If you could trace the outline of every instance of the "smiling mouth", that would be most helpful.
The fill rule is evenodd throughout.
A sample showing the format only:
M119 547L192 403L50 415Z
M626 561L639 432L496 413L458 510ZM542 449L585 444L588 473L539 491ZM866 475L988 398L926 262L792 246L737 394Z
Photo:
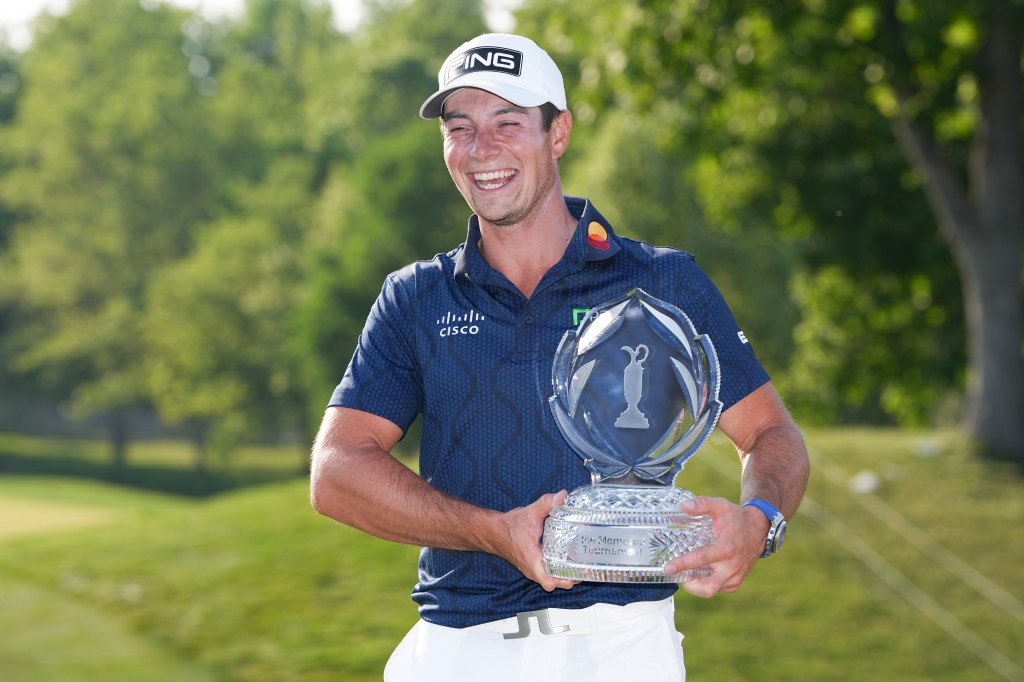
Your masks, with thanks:
M503 170L480 173L474 173L470 175L480 189L489 190L497 189L508 183L517 173L513 170Z

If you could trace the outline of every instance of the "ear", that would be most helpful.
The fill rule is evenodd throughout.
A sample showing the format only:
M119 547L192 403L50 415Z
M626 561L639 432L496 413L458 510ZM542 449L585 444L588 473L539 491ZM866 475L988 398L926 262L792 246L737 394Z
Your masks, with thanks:
M572 125L572 116L568 109L559 113L552 122L549 134L552 147L552 152L553 158L558 159L566 152L570 136Z

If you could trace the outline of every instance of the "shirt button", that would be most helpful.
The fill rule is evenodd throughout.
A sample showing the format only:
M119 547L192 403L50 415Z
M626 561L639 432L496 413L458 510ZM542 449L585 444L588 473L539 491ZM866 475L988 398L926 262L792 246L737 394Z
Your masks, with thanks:
M525 318L525 322L528 324L532 324L533 320L533 319L532 315L527 315Z

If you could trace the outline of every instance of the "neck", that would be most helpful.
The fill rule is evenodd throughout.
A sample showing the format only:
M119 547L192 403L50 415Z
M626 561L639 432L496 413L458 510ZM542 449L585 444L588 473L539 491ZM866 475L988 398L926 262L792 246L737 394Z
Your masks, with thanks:
M545 273L560 260L575 231L578 222L568 210L560 192L550 204L549 209L539 213L534 217L511 226L496 226L480 220L481 239L478 245L481 253L490 266L502 273L527 299L531 296Z

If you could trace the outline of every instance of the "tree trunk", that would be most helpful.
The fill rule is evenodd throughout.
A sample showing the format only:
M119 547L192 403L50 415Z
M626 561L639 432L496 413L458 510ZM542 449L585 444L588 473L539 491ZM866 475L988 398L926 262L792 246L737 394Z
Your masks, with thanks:
M208 450L208 441L209 425L205 421L199 420L189 423L188 432L191 440L195 449L194 455L194 468L197 474L204 474L207 472Z
M1020 246L1014 247L996 233L984 243L971 246L958 261L969 260L972 275L964 277L965 308L968 327L968 356L969 360L967 425L971 433L992 457L1014 459L1024 464L1024 364L1021 354L1022 307ZM981 230L991 234L995 230Z
M1021 143L1022 112L1021 40L1000 2L989 20L986 44L981 53L978 72L980 115L968 172L971 192L965 191L933 136L903 114L894 119L894 132L902 147L925 178L925 188L943 234L951 248L961 274L968 336L968 387L967 426L986 454L1024 463L1024 360L1021 355L1024 338L1024 290L1021 277L1022 253L1024 246L1024 148Z
M997 3L991 20L979 74L981 119L971 165L972 194L982 223L981 228L965 240L977 271L977 312L966 311L979 317L971 329L972 362L969 425L974 436L980 440L993 455L1013 458L1024 464L1024 361L1021 356L1024 309L1021 276L1021 257L1024 244L1024 147L1021 143L1022 105L1021 40L1002 3Z
M111 446L112 462L116 469L121 470L125 468L127 461L128 427L128 419L124 411L120 409L115 409L109 414L108 422Z

